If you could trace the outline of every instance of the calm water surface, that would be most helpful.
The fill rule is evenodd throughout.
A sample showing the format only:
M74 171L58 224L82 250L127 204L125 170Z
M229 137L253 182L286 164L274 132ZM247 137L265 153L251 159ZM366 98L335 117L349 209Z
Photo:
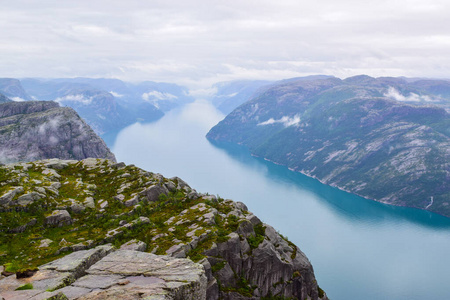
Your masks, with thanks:
M273 226L301 248L312 262L318 282L332 300L365 299L450 299L450 219L434 214L413 209L388 206L349 194L322 184L315 180L250 155L244 147L226 144L212 144L204 138L208 130L224 117L206 102L198 101L171 112L155 123L131 125L119 132L114 144L112 138L109 143L118 160L134 164L144 169L162 174L167 177L178 176L186 181L199 192L206 192L246 203L249 208L265 222Z

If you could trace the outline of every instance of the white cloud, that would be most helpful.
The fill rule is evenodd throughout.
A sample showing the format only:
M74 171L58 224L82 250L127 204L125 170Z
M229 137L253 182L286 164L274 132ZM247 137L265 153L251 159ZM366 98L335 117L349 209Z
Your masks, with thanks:
M172 94L168 93L162 93L158 91L150 91L152 92L143 93L142 95L142 99L146 101L152 101L166 100L170 100L177 99L178 97Z
M56 137L52 135L49 137L49 142L51 145L55 145L59 143L59 139Z
M231 98L237 95L239 93L236 92L231 94L225 95L220 95L219 97L227 98Z
M213 96L217 94L218 90L217 91L217 87L212 87L208 88L202 88L190 89L188 95L192 97L199 98L208 98Z
M269 120L256 124L259 126L269 125L274 124L280 123L281 124L285 127L287 127L299 124L301 120L299 116L297 115L296 115L293 117L283 116L283 117L277 120L270 118Z
M84 105L88 105L92 102L93 98L94 97L85 97L85 96L81 94L78 94L74 95L67 95L63 97L59 97L54 100L55 101L59 103L70 102L75 102L80 103Z
M189 85L197 89L203 89L215 82L237 79L275 79L314 74L326 74L345 77L363 73L373 76L395 76L448 77L450 66L450 17L450 2L445 0L406 0L392 1L384 0L367 2L351 0L296 1L292 0L268 1L242 1L232 0L221 6L215 1L194 0L190 1L109 1L107 6L101 1L43 1L17 0L3 2L0 14L0 38L8 43L0 43L0 77L112 77L134 81L150 80L175 82Z
M124 95L117 93L113 91L108 92L115 97L118 98L120 98L124 96Z
M18 97L10 97L10 99L17 102L21 102L26 101L25 99Z
M38 127L38 134L44 136L46 136L47 132L47 130L55 131L57 129L61 122L61 119L58 117L55 118L50 120L42 124Z
M384 96L392 99L395 100L403 102L430 102L437 101L431 97L427 95L419 95L415 93L409 93L409 95L405 96L403 95L393 87L389 87L388 91L384 94Z

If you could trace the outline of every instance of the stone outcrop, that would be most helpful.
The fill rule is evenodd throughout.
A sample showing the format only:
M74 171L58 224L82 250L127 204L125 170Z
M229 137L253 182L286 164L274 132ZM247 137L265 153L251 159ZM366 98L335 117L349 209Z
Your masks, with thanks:
M90 157L99 158L107 158L111 160L115 160L114 155L110 151L102 139L97 136L94 132L77 114L73 109L65 107L60 107L56 102L46 101L27 101L25 102L8 102L0 104L0 162L6 163L20 161L32 161L38 159L52 158L69 159L82 159Z
M50 226L57 227L61 227L65 225L69 225L72 224L72 219L70 215L67 210L56 210L52 212L52 214L45 218L44 223L45 225Z
M39 267L39 271L30 277L19 279L14 275L0 281L0 299L54 299L50 297L59 297L63 299L145 299L184 300L205 300L207 280L203 266L186 259L180 259L129 250L114 250L110 245L104 245L90 250L78 251L45 265ZM28 290L16 290L28 284L34 288Z
M141 170L133 165L117 164L108 160L91 158L80 161L66 160L46 160L0 166L0 175L4 179L0 186L1 212L0 227L0 242L6 244L4 255L0 256L0 264L10 276L0 281L0 291L4 287L11 291L28 281L14 277L28 276L33 283L33 290L41 290L42 296L55 296L62 293L70 299L104 299L108 298L141 299L137 295L146 295L160 299L255 299L274 297L291 299L326 300L326 296L318 286L310 262L300 249L250 212L244 203L225 200L213 195L198 193L180 178L165 178L161 175ZM44 196L30 201L17 201L23 197L33 199L33 191ZM38 297L32 291L21 291L23 297L28 294ZM113 244L120 250L114 251L110 245L99 246L107 243ZM173 266L174 270L165 269L161 266ZM182 273L183 267L192 271ZM172 291L166 295L161 291Z

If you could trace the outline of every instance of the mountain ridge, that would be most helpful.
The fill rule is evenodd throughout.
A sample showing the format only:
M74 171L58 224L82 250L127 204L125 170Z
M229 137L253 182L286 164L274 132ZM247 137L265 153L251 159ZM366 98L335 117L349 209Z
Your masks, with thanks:
M358 76L343 80L333 78L316 81L303 82L295 81L275 86L237 108L207 134L208 139L227 141L245 145L255 155L283 165L317 179L322 182L365 197L390 204L420 208L450 216L450 137L450 121L447 98L440 95L439 106L428 104L427 97L434 96L424 92L410 101L399 101L385 95L396 82L407 82L396 78L383 78L377 79L367 76ZM414 101L420 96L424 101ZM412 95L398 94L406 98ZM448 86L440 81L439 86Z

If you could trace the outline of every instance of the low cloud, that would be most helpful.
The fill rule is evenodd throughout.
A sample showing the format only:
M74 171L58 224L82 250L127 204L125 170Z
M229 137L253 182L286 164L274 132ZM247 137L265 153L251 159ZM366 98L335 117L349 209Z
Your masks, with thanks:
M54 100L55 101L59 103L66 102L75 102L87 105L91 104L93 97L85 97L85 96L81 94L76 94L78 95L67 95L63 97L59 97Z
M49 138L49 142L51 145L55 145L59 143L59 139L53 135L52 134Z
M217 94L218 90L217 91L217 87L213 87L209 88L204 88L190 89L188 93L189 96L196 98L208 98L213 96Z
M45 136L47 134L47 130L54 131L60 126L61 120L58 116L57 118L52 119L42 124L38 127L38 132L41 136Z
M146 101L157 100L168 100L177 99L178 97L169 93L163 93L156 91L150 91L152 92L144 93L142 95L142 99Z
M296 115L293 117L283 116L283 117L277 120L270 118L269 120L256 124L259 126L269 125L279 123L283 125L285 127L287 127L299 124L301 120L299 116L297 115Z
M11 97L10 99L16 102L20 102L27 101L25 99L18 97Z
M407 97L403 95L393 87L389 87L388 91L383 96L393 99L397 101L406 102L431 102L436 101L436 100L429 96L425 95L419 95L411 92Z
M120 98L124 96L124 95L117 93L113 91L108 92L115 97L118 98Z

